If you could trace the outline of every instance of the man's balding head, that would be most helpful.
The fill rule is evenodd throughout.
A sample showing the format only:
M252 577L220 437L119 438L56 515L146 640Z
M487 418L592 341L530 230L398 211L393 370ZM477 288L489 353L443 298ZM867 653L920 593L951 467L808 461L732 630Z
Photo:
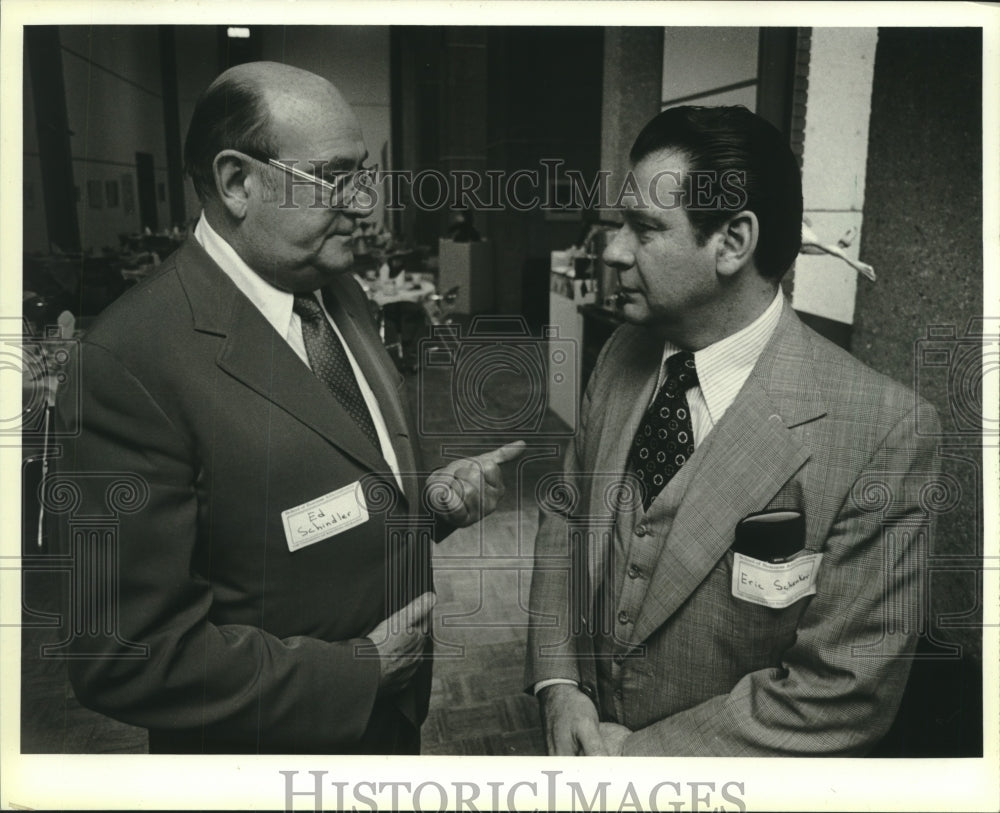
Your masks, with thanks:
M322 177L338 179L359 169L368 155L359 121L349 105L329 81L306 71L278 63L258 62L239 65L218 76L196 103L185 147L185 160L203 205L205 222L234 250L247 266L277 289L294 292L316 290L353 265L352 238L356 220L371 212L353 196L342 206L331 192L337 186ZM297 176L282 170L295 169Z
M294 128L304 111L325 104L342 111L347 121L356 124L353 113L337 89L325 78L295 67L275 62L254 62L234 66L218 76L197 100L184 146L185 169L191 177L200 200L204 201L215 194L213 163L219 151L233 149L263 160L278 156L281 146L281 131Z

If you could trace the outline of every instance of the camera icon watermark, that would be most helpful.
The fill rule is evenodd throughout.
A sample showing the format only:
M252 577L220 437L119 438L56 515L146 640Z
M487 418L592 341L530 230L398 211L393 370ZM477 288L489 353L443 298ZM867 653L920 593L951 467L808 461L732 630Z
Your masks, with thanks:
M66 576L60 610L57 614L35 611L22 600L22 627L59 627L66 636L61 640L43 645L39 651L41 659L146 659L149 655L150 645L129 640L123 632L120 521L122 515L138 513L148 504L150 485L141 475L119 471L99 472L63 472L47 475L39 486L38 497L48 516L63 516L63 540L56 552L43 555L0 558L0 571L20 571L23 596L25 573L43 571L54 572Z
M526 321L520 316L475 317L466 336L458 325L441 325L433 327L430 336L419 342L418 416L420 432L427 436L453 435L457 426L462 435L515 437L572 436L578 423L575 409L568 424L545 421L549 393L553 387L578 389L578 348L574 339L560 338L558 326L545 326L540 337L531 335ZM450 414L441 415L439 397L430 405L430 393L439 393L443 387L449 392Z
M1000 382L1000 318L972 317L961 334L954 324L929 325L926 337L915 342L914 389L917 395L926 397L933 402L940 403L941 399L931 397L936 393L947 397L947 410L940 410L941 430L922 419L921 411L917 410L917 431L920 435L945 437L991 435L1000 434L1000 427L995 415L984 414L984 393L989 387L995 392Z
M65 410L69 420L58 426L49 419L49 408L54 405L57 390L65 390L68 381L79 373L79 357L75 349L79 340L62 337L59 326L47 326L41 335L33 335L23 319L4 319L0 324L0 372L4 373L4 381L19 376L21 383L20 407L0 416L0 436L19 436L28 440L34 437L71 437L77 435L79 408Z
M979 629L983 627L984 581L986 574L998 571L1000 557L984 556L981 549L965 554L935 551L932 542L936 519L964 508L963 499L968 497L959 478L947 472L898 471L865 475L856 482L849 496L852 507L878 521L881 531L883 596L881 625L876 639L852 646L852 654L857 657L920 660L957 660L963 656L963 645L939 637L947 629ZM962 594L971 604L958 611L941 612L933 594L936 575L950 572L970 577L969 589ZM914 635L923 640L923 647L915 652L901 652L897 646L900 636Z

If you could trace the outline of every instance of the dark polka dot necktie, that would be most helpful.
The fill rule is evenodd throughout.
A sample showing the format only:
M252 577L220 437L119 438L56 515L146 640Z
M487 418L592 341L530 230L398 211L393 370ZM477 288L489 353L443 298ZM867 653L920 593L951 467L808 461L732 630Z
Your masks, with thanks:
M293 310L301 319L302 335L310 365L314 373L330 390L340 404L361 428L374 447L381 452L381 446L373 421L342 343L334 331L316 297L312 293L295 294Z
M694 452L694 438L686 390L699 384L693 354L684 350L667 358L665 381L643 418L634 438L627 461L626 470L636 475L642 483L644 510L648 510L655 498Z

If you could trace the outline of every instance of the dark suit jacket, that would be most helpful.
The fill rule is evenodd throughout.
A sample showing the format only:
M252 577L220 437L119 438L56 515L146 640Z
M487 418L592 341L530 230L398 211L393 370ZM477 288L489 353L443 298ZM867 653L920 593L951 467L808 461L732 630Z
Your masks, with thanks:
M612 512L606 494L621 480L630 444L655 386L663 345L634 325L621 327L606 344L585 394L578 437L566 456L565 476L580 496L576 509L544 512L537 540L531 606L535 621L529 643L527 683L554 677L576 679L595 700L602 718L632 728L624 752L643 755L847 755L864 753L888 728L898 707L920 625L920 560L930 529L927 488L935 476L933 437L918 437L916 426L936 426L934 410L915 394L871 370L804 326L786 302L778 327L733 404L650 508ZM822 552L816 594L777 610L732 595L735 527L744 516L767 509L792 509L805 515L800 555ZM612 575L603 580L607 622L591 636L580 619L594 609L569 588L586 580L566 577L577 562L598 562L611 546Z
M430 661L405 691L389 699L376 698L380 663L363 637L403 603L431 586L427 522L407 519L419 500L417 441L405 403L404 384L379 343L359 289L347 275L324 291L331 308L343 308L337 321L379 401L406 484L402 495L382 458L323 385L195 241L189 240L149 279L109 307L89 330L80 349L80 372L59 399L64 424L79 401L83 432L65 448L58 477L75 483L81 496L66 525L69 546L79 560L89 545L80 528L80 517L108 514L109 483L124 477L136 489L134 503L117 512L117 562L120 584L115 635L105 635L80 623L71 643L70 677L82 703L125 722L150 728L152 750L246 752L375 752L411 748L429 700ZM291 554L282 525L281 512L363 479L376 484L370 521ZM99 580L79 578L75 606L101 600ZM146 657L135 657L133 644L148 647Z

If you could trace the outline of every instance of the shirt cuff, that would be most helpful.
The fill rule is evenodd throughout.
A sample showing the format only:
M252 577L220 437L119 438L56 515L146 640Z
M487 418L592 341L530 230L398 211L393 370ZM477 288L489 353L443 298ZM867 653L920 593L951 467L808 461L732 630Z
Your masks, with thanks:
M557 684L565 684L575 686L579 686L578 682L570 679L562 678L553 678L541 680L534 684L533 693L536 697L541 690L549 686Z

